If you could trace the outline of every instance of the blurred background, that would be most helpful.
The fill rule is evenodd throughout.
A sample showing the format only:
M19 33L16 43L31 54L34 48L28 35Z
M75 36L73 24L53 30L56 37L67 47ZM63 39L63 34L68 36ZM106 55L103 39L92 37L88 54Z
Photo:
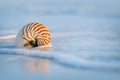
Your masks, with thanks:
M1 20L0 25L1 26L0 29L5 29L7 26L7 29L18 29L18 27L20 27L26 24L27 23L37 21L43 23L44 23L53 27L56 28L60 27L66 23L62 21L65 19L67 23L68 22L72 24L71 25L75 25L76 27L75 23L73 24L71 23L77 21L80 23L81 22L79 19L84 16L85 17L105 18L112 20L115 19L119 20L120 16L120 5L119 7L120 1L118 0L43 0L45 1L41 0L18 0L20 1L13 0L7 1L9 0L0 0L0 16ZM80 16L76 18L71 18L74 16ZM56 21L59 23L55 24L55 22ZM55 18L54 18L50 16L55 16ZM68 16L70 17L65 17ZM69 19L66 19L67 18ZM60 25L57 25L58 24Z
M0 0L0 36L8 35L13 34L17 34L19 30L20 29L25 25L31 22L39 22L45 25L49 30L53 36L52 37L52 41L53 47L49 53L58 54L58 56L54 55L51 60L47 59L43 60L34 58L26 57L22 58L10 58L13 56L9 55L4 55L1 53L19 53L14 46L14 41L0 41L0 77L1 80L14 80L18 79L23 80L36 80L40 79L45 80L80 80L91 80L89 79L96 80L120 80L120 24L120 0ZM42 74L38 72L41 71L47 73L46 75ZM6 49L12 49L10 50L6 50L5 52L1 51ZM23 53L28 53L27 51L23 51ZM15 52L11 52L11 50L15 50ZM38 56L40 56L39 53ZM6 60L7 57L7 62ZM7 77L4 76L9 76Z

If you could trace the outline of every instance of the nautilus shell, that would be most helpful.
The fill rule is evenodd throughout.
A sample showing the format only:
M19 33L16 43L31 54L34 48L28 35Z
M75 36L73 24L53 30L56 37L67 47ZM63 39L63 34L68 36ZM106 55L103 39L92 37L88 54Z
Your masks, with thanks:
M20 48L24 47L22 48L27 48L42 47L51 47L52 46L50 42L51 42L50 36L50 32L48 30L43 24L39 23L35 22L37 23L30 23L26 25L21 29L17 35L16 39L15 44L16 47Z

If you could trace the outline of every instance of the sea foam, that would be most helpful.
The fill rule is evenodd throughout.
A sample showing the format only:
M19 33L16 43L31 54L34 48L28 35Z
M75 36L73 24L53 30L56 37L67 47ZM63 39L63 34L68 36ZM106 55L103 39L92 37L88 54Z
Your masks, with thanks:
M14 55L12 54L17 55L21 55L33 57L43 59L48 59L55 62L56 63L60 64L61 65L65 65L63 66L69 67L83 69L92 69L105 70L118 71L119 73L120 69L120 64L117 62L105 62L93 60L86 59L82 57L78 57L78 56L72 54L68 54L62 53L62 54L59 52L44 52L36 50L20 49L12 48L14 49L5 48L1 48L0 50L0 54L5 54Z

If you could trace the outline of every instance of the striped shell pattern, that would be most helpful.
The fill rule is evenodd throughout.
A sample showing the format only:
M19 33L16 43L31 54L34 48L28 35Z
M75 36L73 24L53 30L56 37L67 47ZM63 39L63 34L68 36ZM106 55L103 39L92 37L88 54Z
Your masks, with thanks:
M24 43L22 43L22 47L26 47L30 46L31 47L35 47L49 45L50 43L50 33L46 27L42 24L38 23L30 23L28 24L22 28L20 32L19 32L17 36L18 38L19 39L15 41L18 41L16 42L16 46L18 46L20 41L21 40L19 40L21 36L22 40L24 40Z

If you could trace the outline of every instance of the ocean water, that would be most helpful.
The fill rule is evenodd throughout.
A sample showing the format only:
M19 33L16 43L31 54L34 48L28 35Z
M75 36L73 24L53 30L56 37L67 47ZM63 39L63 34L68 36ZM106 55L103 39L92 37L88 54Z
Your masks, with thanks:
M41 61L41 60L45 60L46 65L45 63L44 65L48 66L49 62L49 60L51 65L56 65L50 70L59 70L55 72L57 73L60 72L62 73L56 74L57 75L55 76L61 75L64 77L67 75L63 75L65 70L68 71L67 76L72 75L72 77L67 79L72 80L76 79L81 79L88 80L91 73L96 75L96 78L91 78L94 80L98 79L97 80L101 79L106 80L106 79L115 80L119 80L120 78L119 76L120 72L120 14L119 5L120 1L118 0L91 0L93 1L85 0L65 0L67 1L61 0L58 1L54 0L30 0L32 1L25 0L17 1L15 0L7 1L3 0L5 1L0 1L0 7L1 13L0 18L0 37L7 36L7 37L14 36L18 33L19 29L20 29L26 24L30 22L40 22L46 25L47 27L50 31L52 36L51 37L52 44L53 46L49 52L45 52L37 50L21 49L15 48L14 44L15 40L15 39L0 40L0 56L1 56L0 60L1 60L0 64L3 65L0 69L0 73L1 75L3 70L4 74L8 71L8 73L0 78L4 80L4 76L12 74L9 71L11 71L15 76L22 75L23 77L22 79L24 79L29 75L23 74L23 76L22 73L27 73L20 69L19 67L21 63L22 65L21 58L24 63L29 63L25 65L28 65L32 67L27 67L29 68L33 70L34 66L32 65L36 64L37 66L40 59L40 63L45 61ZM78 74L88 76L88 78L80 78ZM38 79L44 79L42 78L46 76L38 77L39 76L35 77ZM49 76L51 76L56 75L51 72ZM69 73L69 71L73 72L75 75ZM101 75L105 77L101 78L99 77L101 76L98 75ZM17 77L13 78L12 80L16 80ZM56 78L51 79L50 77L51 80L56 80ZM65 68L59 68L60 66L64 67ZM62 78L62 80L67 80L64 78ZM15 71L13 71L9 70L11 69ZM63 72L58 69L62 70L63 69ZM81 71L82 70L81 74L79 71ZM35 80L35 78L33 79L30 80ZM104 76L105 74L107 77ZM57 69L56 67L57 64Z

